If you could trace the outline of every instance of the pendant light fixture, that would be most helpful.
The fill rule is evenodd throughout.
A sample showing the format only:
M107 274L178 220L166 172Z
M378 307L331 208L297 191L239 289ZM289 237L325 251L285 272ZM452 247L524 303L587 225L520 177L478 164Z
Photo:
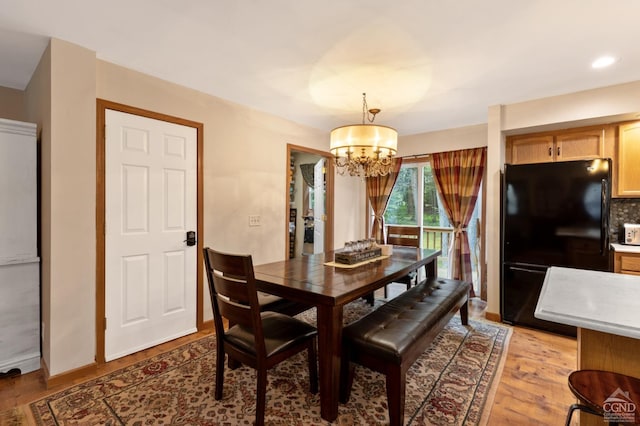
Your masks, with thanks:
M330 136L330 150L333 155L337 170L340 175L370 177L387 175L393 169L393 157L397 151L397 131L390 127L365 123L365 118L372 124L380 109L368 109L366 99L366 93L363 94L362 124L356 124L339 127L332 130Z

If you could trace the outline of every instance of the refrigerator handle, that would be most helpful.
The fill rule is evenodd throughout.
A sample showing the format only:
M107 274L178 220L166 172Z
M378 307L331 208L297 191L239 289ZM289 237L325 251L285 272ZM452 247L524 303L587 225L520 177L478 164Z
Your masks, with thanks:
M601 179L601 223L600 238L601 242L600 253L602 256L607 250L608 234L607 236L608 228L608 218L609 214L608 197L608 187L606 179Z
M533 274L546 275L546 270L538 270L521 267L513 266L508 266L508 269L511 270L515 271L531 273Z

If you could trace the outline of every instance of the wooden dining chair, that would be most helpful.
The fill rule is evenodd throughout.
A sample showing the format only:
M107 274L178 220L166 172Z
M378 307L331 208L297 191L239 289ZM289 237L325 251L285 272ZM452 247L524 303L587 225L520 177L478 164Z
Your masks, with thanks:
M386 228L386 244L419 248L420 246L420 235L421 231L420 227L415 226L388 225ZM417 271L414 271L409 274L393 282L406 285L407 290L417 281ZM384 288L384 297L387 298L388 293L386 285Z
M316 358L316 340L317 330L308 323L278 312L262 311L258 299L251 255L236 255L223 253L204 247L204 259L210 291L217 347L216 351L216 371L215 400L222 399L223 392L225 355L257 370L256 415L255 425L264 425L267 379L267 371L281 362L302 351L307 350L310 386L311 393L318 393L318 382ZM223 318L227 319L232 325L225 331Z

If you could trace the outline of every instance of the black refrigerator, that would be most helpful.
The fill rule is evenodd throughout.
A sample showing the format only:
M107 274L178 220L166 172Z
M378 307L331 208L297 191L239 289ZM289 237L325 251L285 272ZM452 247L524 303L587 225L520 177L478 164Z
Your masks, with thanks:
M505 165L502 186L502 221L501 238L502 242L501 301L501 314L504 322L531 327L571 336L576 336L576 328L535 318L534 313L547 269L550 265L584 269L609 271L609 214L611 179L611 159L596 159L575 161L516 165Z

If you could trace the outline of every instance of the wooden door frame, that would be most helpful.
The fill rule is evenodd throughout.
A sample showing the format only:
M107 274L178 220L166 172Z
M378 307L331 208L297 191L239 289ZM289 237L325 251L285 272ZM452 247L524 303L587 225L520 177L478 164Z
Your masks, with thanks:
M325 251L329 250L333 250L334 224L334 171L333 156L328 152L318 150L302 146L291 144L287 144L286 172L285 193L285 259L289 259L289 211L290 205L289 192L292 175L290 174L291 154L292 151L302 152L317 155L325 158L326 174L325 172L326 183L325 196L326 208L325 213L327 217L325 224L324 247Z
M96 134L96 364L105 364L105 330L106 326L105 309L105 217L106 197L105 178L106 110L108 109L194 128L197 132L197 160L196 164L197 174L196 182L197 186L197 226L196 281L196 326L199 331L204 328L203 311L203 272L202 268L203 226L203 123L196 122L172 116L113 102L97 98L96 121L97 125Z

